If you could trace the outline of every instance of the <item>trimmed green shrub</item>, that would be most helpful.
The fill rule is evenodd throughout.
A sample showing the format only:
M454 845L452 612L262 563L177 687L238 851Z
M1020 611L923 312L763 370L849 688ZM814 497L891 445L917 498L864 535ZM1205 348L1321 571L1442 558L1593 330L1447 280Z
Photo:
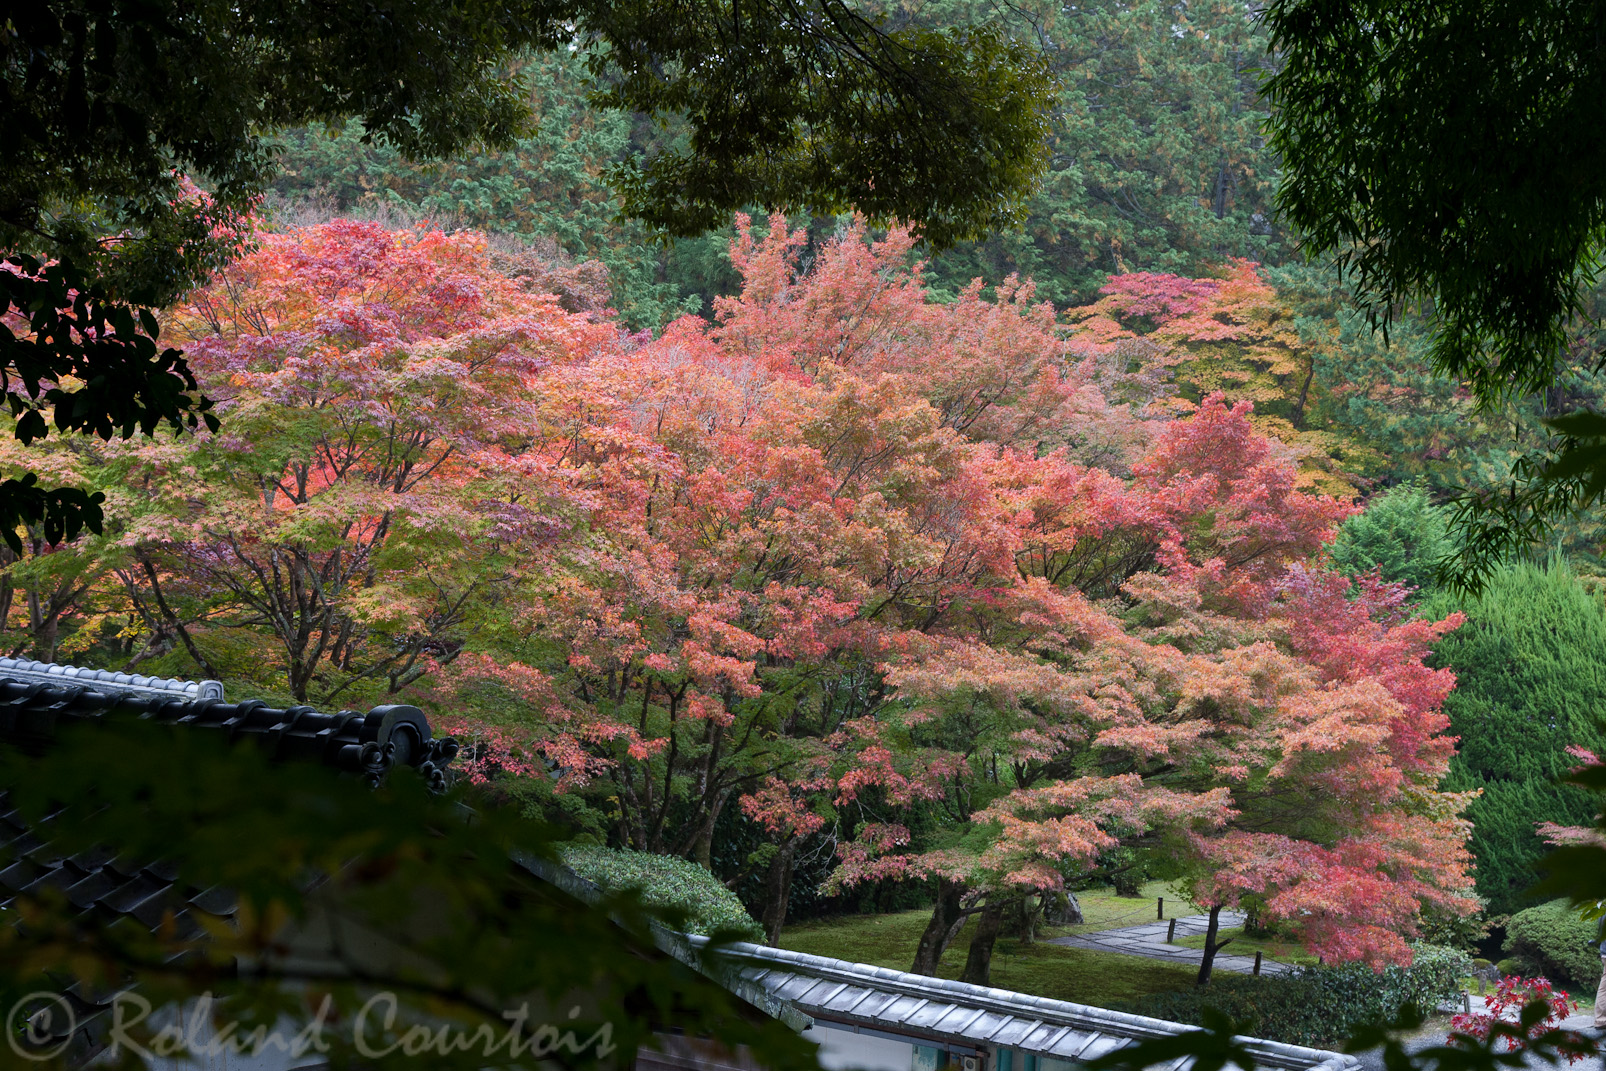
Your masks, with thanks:
M1535 831L1535 824L1590 825L1599 803L1582 789L1557 785L1557 779L1578 763L1565 749L1572 744L1599 751L1606 747L1600 716L1606 712L1606 675L1599 664L1606 647L1606 611L1565 566L1538 567L1524 563L1494 574L1480 599L1460 599L1444 593L1428 601L1423 613L1437 618L1462 609L1469 620L1436 644L1435 662L1456 672L1457 686L1444 703L1451 731L1461 739L1444 787L1457 791L1482 790L1466 812L1474 827L1469 846L1475 858L1477 892L1487 900L1489 914L1509 914L1534 904L1527 891L1538 879L1534 863L1549 850Z
M562 850L563 862L580 875L608 892L636 891L646 906L685 916L687 932L705 935L723 932L761 943L764 938L762 929L748 914L737 897L704 868L685 860L651 853L596 847L572 847Z
M1124 1010L1178 1022L1201 1024L1205 1009L1214 1009L1242 1024L1249 1035L1294 1044L1329 1047L1343 1042L1364 1022L1393 1017L1409 1002L1427 1011L1461 996L1461 981L1472 969L1471 959L1459 950L1418 944L1411 967L1386 967L1381 973L1359 964L1305 968L1282 976L1215 975L1208 986L1186 991L1155 994L1129 1004Z
M1363 512L1350 517L1341 525L1330 550L1335 569L1352 577L1378 568L1383 581L1404 582L1426 595L1435 590L1437 562L1454 551L1446 510L1432 503L1426 489L1419 483L1403 484L1371 499Z
M1601 962L1597 949L1587 944L1596 937L1596 925L1583 919L1564 899L1559 899L1519 912L1509 920L1504 952L1522 967L1521 974L1541 975L1558 984L1594 988L1601 976Z

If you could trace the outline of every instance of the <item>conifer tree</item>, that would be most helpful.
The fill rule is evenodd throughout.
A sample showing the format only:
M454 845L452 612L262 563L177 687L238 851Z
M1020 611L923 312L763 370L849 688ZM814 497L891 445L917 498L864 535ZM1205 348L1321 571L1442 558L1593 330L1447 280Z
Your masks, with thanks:
M1578 761L1565 750L1576 745L1598 751L1606 744L1606 676L1600 660L1606 649L1606 612L1566 566L1521 564L1494 575L1481 598L1456 600L1448 594L1434 598L1423 610L1434 617L1462 608L1469 620L1437 644L1437 663L1454 671L1459 682L1444 705L1460 744L1445 786L1456 791L1483 790L1468 812L1474 826L1470 846L1476 860L1476 886L1493 913L1509 913L1528 905L1526 890L1538 879L1534 864L1546 850L1535 824L1588 825L1599 805L1584 790L1556 784Z
M1372 498L1364 511L1345 520L1330 551L1335 567L1353 577L1377 569L1383 582L1407 584L1425 598L1436 589L1436 564L1453 550L1446 511L1433 503L1425 487L1418 482L1396 487Z

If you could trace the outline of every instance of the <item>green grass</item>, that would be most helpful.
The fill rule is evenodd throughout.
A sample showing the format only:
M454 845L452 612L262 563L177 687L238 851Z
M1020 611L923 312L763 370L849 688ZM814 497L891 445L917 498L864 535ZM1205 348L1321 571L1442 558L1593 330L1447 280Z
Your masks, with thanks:
M1055 927L1045 931L1049 936L1056 936L1112 929L1156 921L1156 897L1165 897L1166 918L1198 913L1196 909L1178 895L1168 882L1157 881L1144 884L1139 897L1120 897L1111 886L1080 891L1076 894L1085 922L1074 926Z
M1275 935L1264 937L1248 937L1243 934L1241 927L1223 927L1218 933L1218 940L1232 938L1232 943L1224 950L1224 954L1239 955L1252 955L1258 951L1263 953L1266 959L1302 965L1314 965L1318 962L1317 957L1309 953L1298 945ZM1188 948L1203 949L1206 937L1203 933L1195 936L1177 938L1173 943Z
M994 948L990 984L1000 988L1104 1007L1152 993L1192 987L1196 971L1155 960L1038 943L1026 946L1014 939L1000 938ZM848 917L795 924L782 931L781 946L792 950L908 971L921 934L931 915L927 909L891 914ZM952 980L960 975L969 949L968 925L953 941L940 963L938 975ZM1122 900L1120 905L1134 905L1138 901ZM1084 913L1092 906L1084 899ZM1148 901L1152 919L1153 898Z

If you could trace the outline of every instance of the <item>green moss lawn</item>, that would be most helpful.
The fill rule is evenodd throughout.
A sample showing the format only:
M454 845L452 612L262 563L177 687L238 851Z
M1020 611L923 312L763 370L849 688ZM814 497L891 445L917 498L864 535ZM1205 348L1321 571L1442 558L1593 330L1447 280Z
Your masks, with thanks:
M1196 971L1155 960L1051 945L1040 940L1030 946L1009 938L998 939L992 961L991 984L1000 988L1104 1007L1152 993L1192 987ZM802 952L904 970L910 968L920 936L930 917L929 909L890 914L854 916L791 924L782 933L780 946ZM1101 890L1078 895L1088 922L1080 926L1051 928L1042 937L1135 924L1144 917L1126 917L1141 908L1153 920L1155 910L1154 895L1165 895L1163 887L1144 901L1116 897ZM941 960L939 976L953 980L961 972L969 949L969 926L961 930Z
M1056 936L1113 929L1156 921L1157 897L1165 897L1165 918L1196 914L1197 909L1180 897L1167 882L1156 881L1144 884L1138 897L1118 896L1112 887L1103 887L1076 892L1085 922L1079 925L1053 928L1049 936Z
M1302 965L1316 965L1317 957L1307 952L1299 945L1277 935L1262 937L1248 937L1243 934L1241 927L1223 928L1219 934L1219 939L1232 938L1232 943L1224 950L1223 954L1252 956L1257 951L1262 952L1266 959ZM1203 949L1205 942L1205 934L1188 937L1179 937L1172 943L1185 947Z

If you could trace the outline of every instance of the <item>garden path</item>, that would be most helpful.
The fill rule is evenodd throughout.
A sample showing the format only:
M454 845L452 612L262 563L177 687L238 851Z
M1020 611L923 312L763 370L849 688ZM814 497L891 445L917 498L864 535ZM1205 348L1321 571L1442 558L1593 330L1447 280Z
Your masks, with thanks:
M1047 943L1166 960L1182 964L1198 965L1204 956L1202 950L1169 943L1167 939L1171 919L1106 930L1047 939ZM1214 961L1214 969L1248 974L1254 972L1254 955L1235 955L1228 951L1218 953ZM1208 926L1208 915L1201 914L1176 918L1176 936L1192 936L1205 933ZM1292 969L1292 965L1263 959L1261 974L1280 974ZM1243 914L1223 910L1220 916L1220 924L1223 929L1243 924Z

